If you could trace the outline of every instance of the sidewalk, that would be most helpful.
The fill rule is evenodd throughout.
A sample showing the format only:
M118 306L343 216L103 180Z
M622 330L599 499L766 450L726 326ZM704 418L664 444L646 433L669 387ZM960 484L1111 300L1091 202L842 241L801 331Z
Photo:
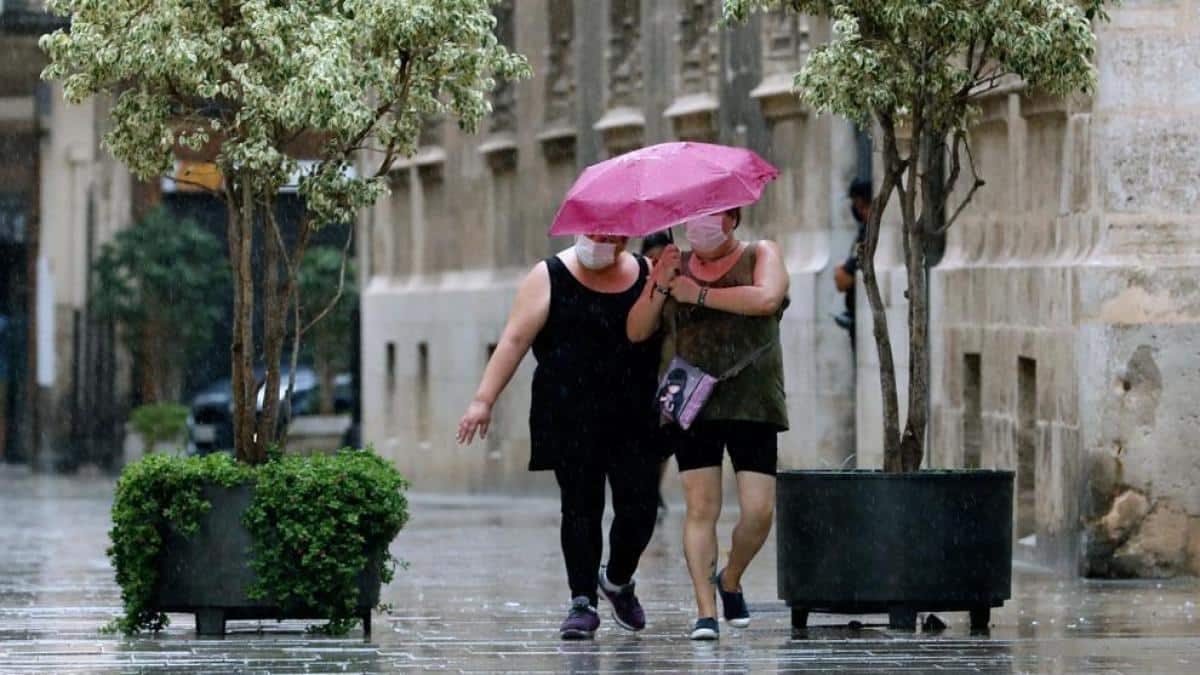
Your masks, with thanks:
M417 670L464 672L771 672L775 671L1034 672L1200 672L1200 625L1195 618L1200 586L1196 581L1097 583L1061 580L1018 566L1013 601L992 615L996 626L989 638L968 637L966 615L941 615L951 628L936 637L891 632L875 625L885 617L858 618L869 626L857 631L845 627L849 618L817 615L808 640L791 640L788 609L774 597L775 549L770 541L745 581L755 624L744 632L725 627L719 644L691 643L683 635L693 616L680 543L680 508L674 509L650 545L637 579L651 625L637 636L615 627L602 600L603 627L594 643L562 643L555 632L568 600L557 541L557 509L554 500L412 496L412 521L395 542L392 552L411 563L383 593L395 609L375 622L375 634L367 641L357 631L342 640L306 635L303 623L231 622L232 633L225 639L195 639L190 615L177 615L165 633L133 640L99 634L96 630L118 612L120 598L104 553L112 484L111 479L35 477L4 470L0 475L0 663L0 673L233 672L278 673L391 672ZM720 529L725 538L733 522L727 514Z

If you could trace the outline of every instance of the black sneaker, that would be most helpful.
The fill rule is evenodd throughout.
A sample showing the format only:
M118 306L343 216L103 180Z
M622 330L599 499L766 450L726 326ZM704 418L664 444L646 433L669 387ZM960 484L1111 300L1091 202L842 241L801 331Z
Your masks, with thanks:
M601 567L599 575L599 588L612 606L612 617L616 623L624 629L637 632L645 628L646 623L644 611L635 593L635 584L632 580L626 584L619 586L613 584L607 579L605 567Z
M747 628L750 623L750 615L743 594L740 590L732 592L724 590L721 578L725 570L721 570L712 580L721 599L725 620L731 625L738 628Z
M574 598L566 618L560 626L560 637L565 640L575 640L592 639L600 624L599 616L587 597L581 596Z
M690 640L701 640L705 641L716 640L719 638L719 625L716 619L711 617L705 617L697 620L689 636Z

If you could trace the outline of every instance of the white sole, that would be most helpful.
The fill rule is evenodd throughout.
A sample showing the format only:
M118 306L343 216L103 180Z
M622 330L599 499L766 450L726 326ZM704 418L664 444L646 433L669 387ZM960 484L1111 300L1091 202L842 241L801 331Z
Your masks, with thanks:
M643 629L636 628L629 625L622 621L614 610L609 613L614 622L620 627L625 630L633 632L639 632Z
M711 629L704 628L706 629L698 629L691 632L688 639L700 641L706 641L717 640L719 636L718 632Z
M728 624L736 628L743 629L749 627L751 621L748 617L744 619L739 619L727 620Z

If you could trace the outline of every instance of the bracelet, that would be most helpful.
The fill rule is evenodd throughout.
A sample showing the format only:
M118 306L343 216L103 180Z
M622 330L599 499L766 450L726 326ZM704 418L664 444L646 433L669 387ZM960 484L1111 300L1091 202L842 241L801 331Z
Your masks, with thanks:
M669 288L664 286L659 285L655 282L653 285L653 291L661 294L668 297L672 294Z
M697 301L697 305L702 307L705 306L706 297L710 287L704 286L700 289Z

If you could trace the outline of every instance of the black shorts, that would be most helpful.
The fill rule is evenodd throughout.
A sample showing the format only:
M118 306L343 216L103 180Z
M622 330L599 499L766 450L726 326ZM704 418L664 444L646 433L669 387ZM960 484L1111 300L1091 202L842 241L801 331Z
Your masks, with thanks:
M735 472L747 471L775 476L778 458L778 431L773 425L757 422L729 421L698 422L686 431L674 427L670 436L670 442L680 472L701 468L722 466L725 449L728 451Z

